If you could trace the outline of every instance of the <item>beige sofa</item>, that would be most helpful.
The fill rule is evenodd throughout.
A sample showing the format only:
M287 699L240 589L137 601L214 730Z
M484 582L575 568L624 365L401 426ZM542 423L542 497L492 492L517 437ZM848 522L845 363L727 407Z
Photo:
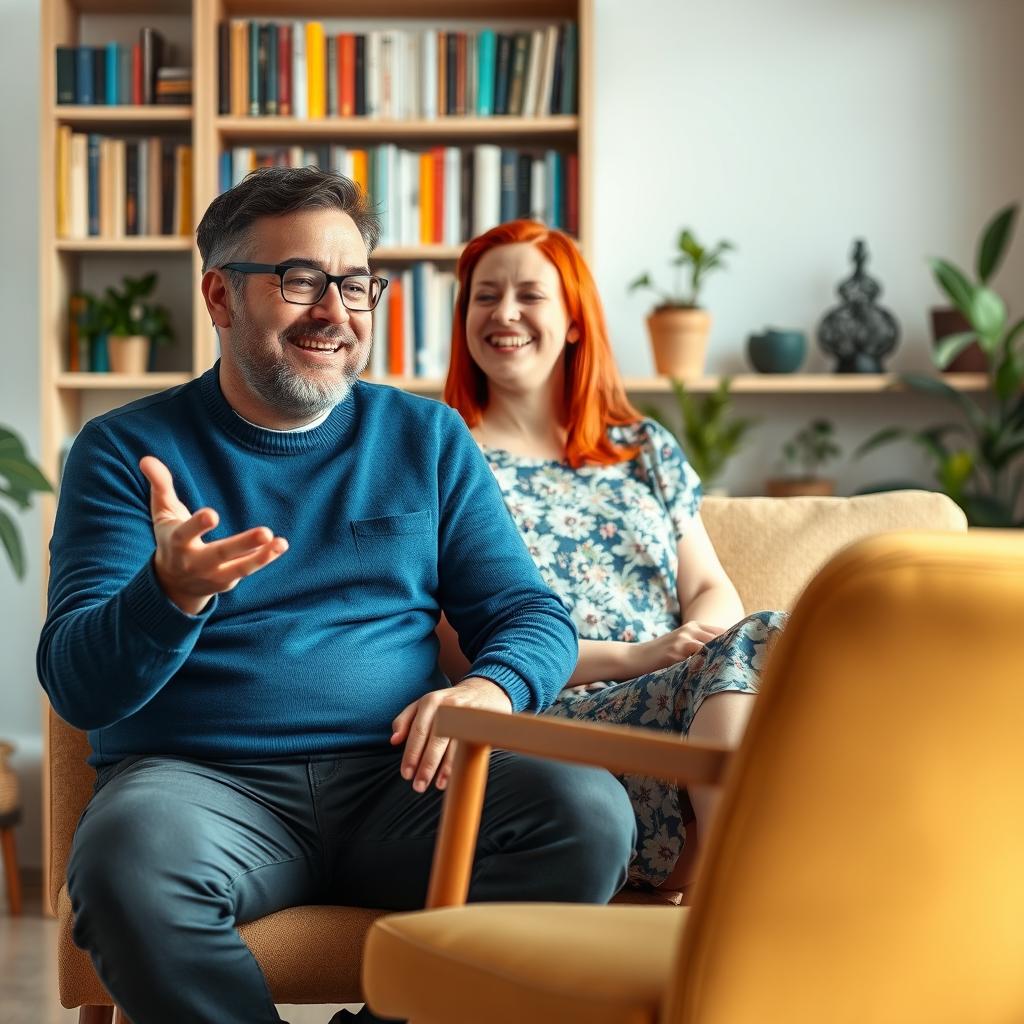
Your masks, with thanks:
M947 497L927 492L910 491L850 498L705 498L701 516L728 572L736 584L747 611L791 608L799 593L819 569L837 550L862 537L893 530L966 530L965 516ZM337 1003L361 1001L359 982L363 937L378 912L350 907L298 907L274 914L239 929L262 966L277 1003ZM109 1002L87 956L71 943L71 909L65 886L66 866L75 826L91 792L93 772L84 762L89 750L85 736L50 713L47 740L49 903L59 918L58 963L60 998L65 1007L83 1006L82 1020L94 1024L109 1020Z

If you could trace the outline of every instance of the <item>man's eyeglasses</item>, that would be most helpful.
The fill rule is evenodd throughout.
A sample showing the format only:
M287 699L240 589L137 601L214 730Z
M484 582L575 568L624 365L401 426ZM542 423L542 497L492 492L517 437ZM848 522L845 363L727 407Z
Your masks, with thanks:
M374 309L388 283L387 279L367 274L331 275L319 269L289 264L268 264L240 262L226 264L217 269L234 271L247 274L273 274L279 277L282 298L289 303L304 305L314 305L320 301L331 283L337 284L344 306L351 311L370 311Z

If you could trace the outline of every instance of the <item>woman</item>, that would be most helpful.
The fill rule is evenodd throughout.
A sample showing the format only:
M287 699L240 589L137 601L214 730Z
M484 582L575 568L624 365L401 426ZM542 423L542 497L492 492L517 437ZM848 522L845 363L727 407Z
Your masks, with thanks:
M547 713L572 718L648 726L700 741L737 745L749 714L764 653L785 622L783 613L761 612L745 618L738 594L721 565L699 516L700 483L671 434L630 406L611 353L600 302L589 270L568 235L521 219L499 226L470 242L458 262L459 290L445 400L461 413L492 468L508 506L544 578L571 611L581 636L579 661L568 685ZM696 872L695 843L685 845L688 794L698 833L707 833L718 795L708 787L691 787L689 793L654 779L624 776L640 829L632 880L682 890ZM442 664L449 675L460 676L467 666L451 628L441 622Z

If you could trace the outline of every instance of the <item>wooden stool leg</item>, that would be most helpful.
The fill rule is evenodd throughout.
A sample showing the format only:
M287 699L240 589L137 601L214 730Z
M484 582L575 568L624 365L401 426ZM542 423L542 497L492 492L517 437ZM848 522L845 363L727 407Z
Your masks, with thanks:
M110 1024L113 1016L113 1006L102 1006L90 1005L80 1007L79 1014L79 1024Z
M14 832L13 828L0 829L0 845L2 845L8 903L10 914L16 916L21 914L21 892L20 881L16 856Z

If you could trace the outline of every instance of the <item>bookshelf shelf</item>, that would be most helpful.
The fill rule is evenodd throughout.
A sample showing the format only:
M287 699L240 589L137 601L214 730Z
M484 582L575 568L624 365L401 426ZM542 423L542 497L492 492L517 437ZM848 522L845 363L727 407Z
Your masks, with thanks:
M187 382L192 376L188 373L156 372L144 374L124 374L89 372L72 373L64 372L57 376L57 387L63 390L80 390L103 391L134 390L155 391L176 386Z
M307 138L324 138L445 139L531 138L572 137L579 131L579 117L561 115L542 118L500 116L484 117L461 117L447 116L434 119L398 120L360 117L342 118L336 117L313 120L290 117L267 116L255 117L217 117L214 124L224 142L243 138L248 141Z
M116 125L120 126L141 124L147 127L174 124L191 125L193 111L191 106L163 105L127 105L121 106L91 105L87 106L58 104L53 108L53 116L56 123L75 126L96 125Z
M806 394L810 395L900 393L905 391L894 374L866 375L812 374L780 374L776 375L740 374L731 377L731 394ZM374 383L384 384L423 394L441 394L445 381L434 378L380 377L367 379ZM671 393L672 382L666 377L647 377L643 378L626 378L624 382L627 392L632 395L653 396ZM968 373L943 375L942 380L961 391L982 391L988 386L985 374ZM721 378L717 376L701 378L687 383L687 390L696 393L706 393L717 389Z
M58 239L55 244L57 252L78 253L113 254L143 252L163 253L168 252L192 252L194 242L191 236L135 236L114 239L110 238L96 237L68 239Z

